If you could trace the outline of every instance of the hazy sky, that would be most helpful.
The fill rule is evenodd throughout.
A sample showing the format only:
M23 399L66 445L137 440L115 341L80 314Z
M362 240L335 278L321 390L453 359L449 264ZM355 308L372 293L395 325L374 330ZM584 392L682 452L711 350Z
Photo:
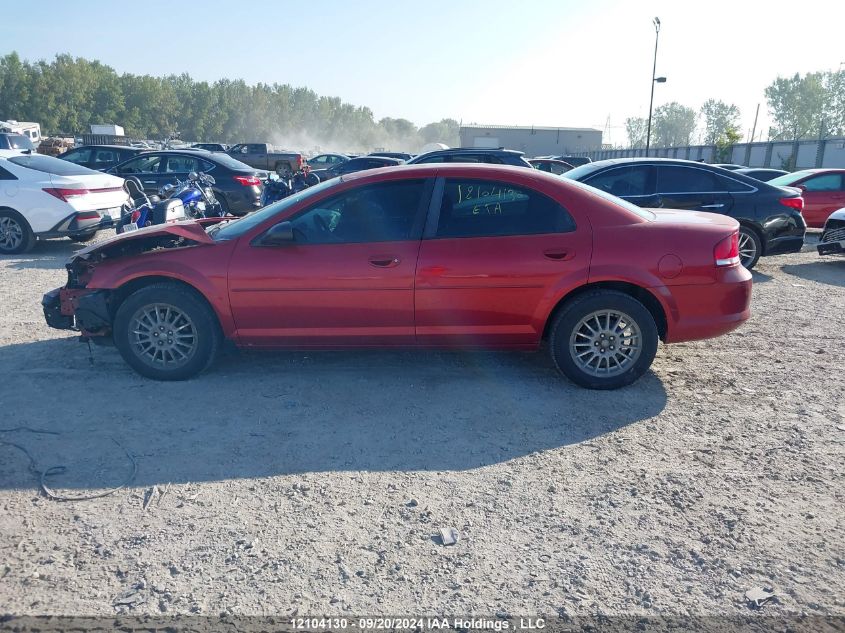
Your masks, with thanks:
M751 129L757 103L762 103L758 132L769 124L763 89L779 75L838 69L845 60L845 3L840 0L790 2L647 0L428 0L422 1L318 0L314 2L205 0L192 2L149 0L121 4L103 0L31 0L3 3L0 54L16 50L27 60L49 59L59 52L99 60L121 72L159 75L186 72L196 79L242 78L248 82L287 83L372 108L376 117L405 117L420 125L446 117L482 124L568 126L609 127L605 142L624 143L624 118L647 115L654 43L653 16L662 21L656 73L669 79L655 88L655 106L674 100L697 109L710 96L740 107L744 135Z

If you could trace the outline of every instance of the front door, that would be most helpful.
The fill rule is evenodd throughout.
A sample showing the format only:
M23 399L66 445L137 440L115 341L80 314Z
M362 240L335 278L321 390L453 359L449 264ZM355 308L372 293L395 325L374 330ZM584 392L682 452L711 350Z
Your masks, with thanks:
M162 177L160 173L163 158L161 154L143 154L124 163L115 169L116 174L124 177L133 176L139 179L142 184L144 190L147 195L158 194L158 191L162 184Z
M450 178L445 180L439 216L427 229L421 246L416 278L416 331L418 343L425 346L528 346L538 344L542 334L553 284L562 284L573 287L587 281L592 245L589 227L577 227L571 215L554 200L530 188L496 180Z
M246 346L323 347L406 345L414 344L414 275L431 184L420 179L383 182L357 187L310 206L292 218L294 241L282 246L260 246L243 239L232 256L229 273L230 300L240 342Z

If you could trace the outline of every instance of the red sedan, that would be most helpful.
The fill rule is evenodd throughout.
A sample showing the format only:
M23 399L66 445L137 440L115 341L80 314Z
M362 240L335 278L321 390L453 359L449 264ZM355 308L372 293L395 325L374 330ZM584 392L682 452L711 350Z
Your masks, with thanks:
M126 361L142 375L163 380L186 379L209 367L224 337L245 348L327 349L372 347L503 348L535 351L546 338L556 366L573 381L588 388L611 389L632 383L650 367L660 339L668 343L718 336L737 327L750 316L751 274L738 264L738 222L726 216L706 213L642 209L580 183L517 167L471 164L437 164L371 170L328 181L237 220L176 223L133 231L82 250L68 263L68 285L46 294L43 303L47 324L114 342Z
M845 206L845 169L808 169L784 175L768 181L769 185L797 187L803 191L802 196L804 200L804 206L802 213L808 227L817 228L823 228L827 219L832 212Z

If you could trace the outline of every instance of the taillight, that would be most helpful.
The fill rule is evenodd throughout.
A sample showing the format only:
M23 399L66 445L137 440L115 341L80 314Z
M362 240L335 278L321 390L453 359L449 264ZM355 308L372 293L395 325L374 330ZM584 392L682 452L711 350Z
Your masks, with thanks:
M305 161L302 155L299 155L298 160L298 168L300 171L303 167L305 163Z
M718 267L731 266L739 263L739 239L738 232L735 232L717 243L714 249L714 255L715 265Z
M79 197L87 195L90 192L86 189L78 189L56 188L43 188L43 191L51 195L64 202L69 202L69 199L75 197Z
M234 180L243 186L255 186L261 184L261 180L256 176L235 176Z
M803 211L804 205L804 201L803 197L797 196L799 197L788 197L782 198L778 201L783 205L792 208L796 209L799 213Z
M130 219L132 224L133 223L137 223L141 216L141 212L138 210L134 210L131 214Z

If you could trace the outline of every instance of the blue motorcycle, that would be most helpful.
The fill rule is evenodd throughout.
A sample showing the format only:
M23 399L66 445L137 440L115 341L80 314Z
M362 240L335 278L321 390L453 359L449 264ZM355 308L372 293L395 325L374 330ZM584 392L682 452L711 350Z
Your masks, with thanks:
M190 172L186 181L165 185L159 192L162 198L177 199L182 201L187 217L195 219L206 217L220 217L224 215L222 206L216 198L212 186L217 183L213 177L202 172Z

